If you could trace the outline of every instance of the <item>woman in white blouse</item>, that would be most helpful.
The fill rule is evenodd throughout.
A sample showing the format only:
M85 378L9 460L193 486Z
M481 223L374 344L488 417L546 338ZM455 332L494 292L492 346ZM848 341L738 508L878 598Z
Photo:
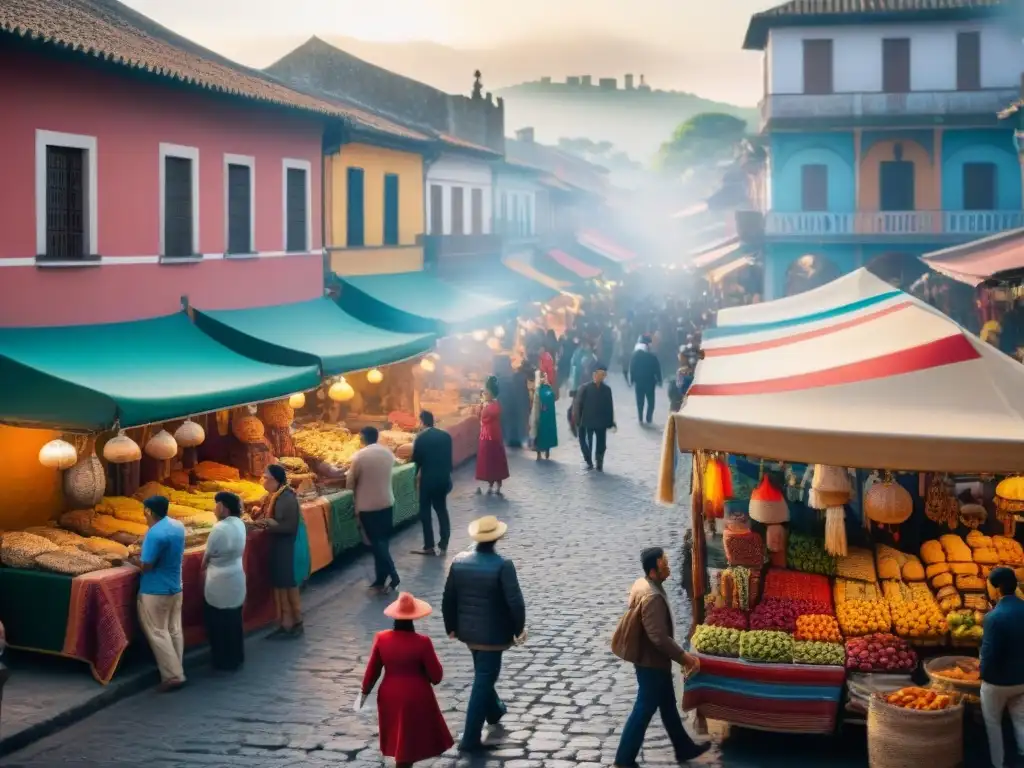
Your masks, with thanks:
M246 581L243 566L243 558L246 541L246 527L241 519L242 503L237 494L221 492L215 495L216 504L215 513L218 519L208 538L202 565L205 574L204 591L204 612L206 628L211 649L212 665L216 670L234 671L240 668L244 660L243 606L246 594Z

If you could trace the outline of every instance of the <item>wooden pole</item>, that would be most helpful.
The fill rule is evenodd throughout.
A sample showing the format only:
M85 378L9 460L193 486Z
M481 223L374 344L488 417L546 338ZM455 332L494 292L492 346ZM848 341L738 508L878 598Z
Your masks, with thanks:
M693 601L693 620L690 630L690 638L698 625L703 623L705 617L704 602L707 586L705 582L706 571L705 560L705 535L703 523L703 471L706 459L702 451L695 451L692 455L691 484L691 529L693 537L692 569Z

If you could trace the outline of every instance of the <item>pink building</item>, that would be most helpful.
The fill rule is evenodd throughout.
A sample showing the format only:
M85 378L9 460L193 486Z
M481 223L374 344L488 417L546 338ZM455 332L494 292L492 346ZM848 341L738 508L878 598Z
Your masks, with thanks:
M257 71L237 65L178 36L113 0L4 0L0 5L0 139L6 155L0 183L0 326L62 325L122 321L168 314L180 309L184 300L199 308L237 308L297 301L323 295L321 172L324 135L338 134L344 125L378 130L386 120L300 93Z

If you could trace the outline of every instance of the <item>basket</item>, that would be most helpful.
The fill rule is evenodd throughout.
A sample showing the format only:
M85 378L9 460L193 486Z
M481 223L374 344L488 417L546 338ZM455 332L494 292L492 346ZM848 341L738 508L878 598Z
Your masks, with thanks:
M870 700L867 722L869 768L919 768L923 765L933 768L958 768L963 762L963 706L958 703L945 710L930 712L906 709L889 704L880 693L876 693Z
M957 655L955 656L938 656L927 661L924 665L924 670L934 687L955 691L959 693L977 696L980 690L981 681L968 681L945 677L937 673L938 670L947 669L955 665L963 663L977 664L978 660L972 657Z

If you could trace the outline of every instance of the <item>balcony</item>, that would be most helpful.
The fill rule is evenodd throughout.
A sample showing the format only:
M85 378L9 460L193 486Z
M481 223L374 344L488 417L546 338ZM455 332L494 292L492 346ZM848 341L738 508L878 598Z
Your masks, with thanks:
M955 122L956 118L989 117L994 125L997 120L996 115L1020 95L1015 87L972 91L919 91L901 94L875 92L869 93L840 93L820 95L800 94L774 94L766 96L759 104L762 130L772 123L866 123L896 123L924 118L949 118L941 122Z
M487 257L498 259L502 255L503 241L502 236L495 234L478 234L474 235L427 235L420 237L424 250L424 268L435 270L442 274L456 272L462 267L470 266Z
M969 240L1024 226L1024 210L1005 211L894 211L872 212L795 212L791 213L769 212L765 218L765 236L783 239L799 239L840 240L851 238L886 239L890 238L935 240L940 239Z

